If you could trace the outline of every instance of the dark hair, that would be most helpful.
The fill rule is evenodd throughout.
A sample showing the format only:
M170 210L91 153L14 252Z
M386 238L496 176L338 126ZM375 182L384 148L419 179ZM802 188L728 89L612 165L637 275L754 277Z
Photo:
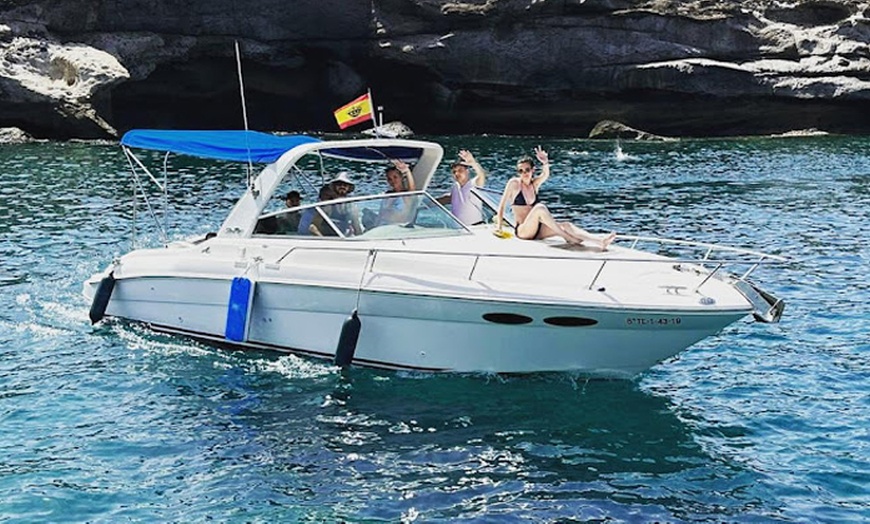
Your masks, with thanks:
M518 168L521 164L525 163L529 165L529 167L534 168L535 164L534 165L534 160L529 156L524 156L519 159L516 164Z
M319 200L325 200L329 197L334 196L334 192L331 184L325 184L320 188L319 193Z
M458 161L453 162L450 167L451 171L455 168L460 166L466 168L467 170L470 166L467 162L460 160L456 160Z
M294 198L301 199L301 195L299 191L294 190L290 190L285 196L285 200L290 200L288 199Z
M390 165L385 168L385 174L387 174L391 171L395 171L401 174L401 172L398 167L397 167L394 165Z

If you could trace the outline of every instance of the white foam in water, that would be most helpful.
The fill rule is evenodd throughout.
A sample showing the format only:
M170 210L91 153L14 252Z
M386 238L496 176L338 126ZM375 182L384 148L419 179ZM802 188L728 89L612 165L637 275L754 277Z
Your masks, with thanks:
M280 356L277 360L262 360L255 363L254 368L259 371L266 372L274 372L289 378L314 378L332 375L338 372L338 368L321 362L316 362L293 355Z
M47 302L42 305L43 310L52 314L52 316L66 323L78 324L82 322L89 322L88 317L89 307L82 306L79 302L80 307L70 307L69 303L65 304L57 302ZM78 303L74 300L71 300L70 303Z
M134 326L130 326L117 323L112 326L113 330L118 337L126 343L129 349L148 351L156 351L160 353L169 355L184 354L197 356L216 355L220 354L216 351L212 351L198 346L194 343L185 344L166 341L158 341L139 334L134 331ZM148 331L148 336L155 336L152 332Z
M425 380L432 379L436 378L437 374L420 371L406 370L398 370L394 372L396 376L401 378L408 379L421 379Z
M409 522L413 522L417 521L420 517L420 512L413 507L412 507L403 513L401 517L401 522L404 523Z
M616 160L622 162L622 161L633 160L637 158L622 151L621 145L617 142L614 153Z
M59 327L47 325L40 311L34 311L35 306L42 306L43 310L54 313L58 310L65 309L59 304L53 303L41 304L33 300L32 296L28 293L21 293L14 298L17 305L22 307L21 316L26 319L15 322L4 323L10 331L20 334L30 333L41 338L48 338L71 335L72 331Z
M60 336L67 336L72 333L67 330L55 328L31 322L1 322L0 326L3 326L5 330L21 335L27 333L35 335L39 338L48 339Z

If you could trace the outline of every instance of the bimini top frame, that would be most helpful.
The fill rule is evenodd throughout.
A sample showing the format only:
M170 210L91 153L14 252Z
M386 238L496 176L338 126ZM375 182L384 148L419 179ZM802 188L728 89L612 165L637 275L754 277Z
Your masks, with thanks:
M412 175L419 190L426 190L439 163L443 156L443 149L437 143L399 139L376 139L370 139L335 141L320 141L301 144L286 152L276 161L266 166L234 207L222 225L218 237L248 237L252 234L258 218L283 180L303 156L313 154L352 161L388 163L395 158L413 165Z
M146 200L149 210L160 228L165 243L166 237L165 226L160 226L143 186L136 172L136 165L143 170L165 195L167 190L166 172L166 158L164 158L164 181L162 185L132 152L130 148L162 151L210 159L252 163L267 163L255 180L249 182L246 192L234 207L220 229L219 236L246 237L253 232L257 219L282 181L304 155L312 154L351 161L386 163L393 159L399 159L414 166L412 172L417 188L425 190L443 154L441 146L431 142L397 139L372 139L324 141L305 135L275 135L253 131L224 130L216 131L156 130L131 130L122 137L121 144L130 164L137 188Z

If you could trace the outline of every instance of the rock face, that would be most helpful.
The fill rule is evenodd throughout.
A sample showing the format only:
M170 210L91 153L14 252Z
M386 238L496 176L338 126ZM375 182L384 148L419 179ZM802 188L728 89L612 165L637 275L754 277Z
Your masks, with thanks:
M378 136L388 138L411 138L414 134L413 132L408 126L401 122L393 121L362 131L362 134L369 136Z
M331 111L370 88L387 119L400 119L421 133L536 133L584 136L601 120L612 119L659 135L702 136L775 133L810 128L843 133L870 132L870 4L835 0L751 0L745 1L683 0L294 0L190 0L183 2L167 0L6 0L0 4L0 126L16 126L38 137L103 137L134 127L207 128L241 128L243 124L233 42L238 39L242 52L249 127L265 130L337 130Z
M616 139L621 138L626 139L646 141L673 141L678 139L653 134L640 130L631 127L621 123L609 120L605 120L597 123L589 133L589 138L596 139Z
M12 26L0 24L0 126L18 126L36 135L48 136L101 137L116 133L113 127L106 119L111 109L106 102L112 86L129 77L123 66L110 53L79 43L60 44L26 23Z
M13 128L0 128L0 144L15 144L30 142L33 139L26 133L20 129L12 127Z

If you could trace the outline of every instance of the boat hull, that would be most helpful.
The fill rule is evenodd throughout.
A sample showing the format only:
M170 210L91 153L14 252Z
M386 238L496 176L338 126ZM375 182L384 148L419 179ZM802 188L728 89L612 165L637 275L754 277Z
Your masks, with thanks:
M436 296L373 290L360 291L350 287L296 284L256 281L245 340L232 342L224 338L231 281L218 278L137 277L118 280L105 315L144 322L158 330L181 334L232 346L292 352L328 359L334 358L342 325L355 308L362 324L353 362L368 367L436 372L475 372L520 373L556 371L572 371L597 376L631 377L674 355L746 315L748 310L721 310L680 312L573 305L559 305ZM97 280L86 283L85 294L93 296Z

